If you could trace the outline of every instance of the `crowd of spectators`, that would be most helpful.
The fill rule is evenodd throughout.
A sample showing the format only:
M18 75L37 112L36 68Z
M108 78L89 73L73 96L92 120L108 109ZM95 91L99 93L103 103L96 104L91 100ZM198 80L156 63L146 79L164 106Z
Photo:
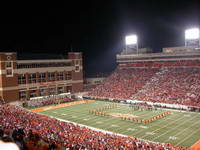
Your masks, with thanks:
M175 104L179 104L191 106L200 106L200 68L167 68L163 69L158 73L150 80L146 83L146 84L142 89L132 96L132 100L133 99L156 102Z
M149 67L135 68L131 68L121 69L119 68L100 85L90 91L87 96L103 98L117 99L121 100L126 99L130 99L157 102L175 104L180 104L190 106L196 106L200 107L200 67L191 67L171 66L168 63L164 65L169 67L160 67L162 68L157 67L153 68ZM184 62L184 66L191 65L191 62L188 63ZM178 63L179 65L182 63Z
M107 98L122 99L128 99L134 94L138 92L144 85L158 70L157 68L151 68L153 69L145 68L135 68L123 69L117 68L115 72L110 76L104 80L102 84L93 89L92 90L92 91L88 93L88 96L94 96Z
M41 98L35 98L31 100L27 101L26 101L24 105L30 107L36 107L50 105L55 104L59 104L67 102L73 101L74 99L68 96L63 96L56 95L52 96L48 96Z
M173 145L169 144L154 143L141 140L131 137L123 137L118 135L105 133L98 131L92 130L86 127L82 127L74 124L60 121L56 119L34 113L22 108L21 107L7 104L3 105L0 105L0 123L1 127L0 134L0 140L11 142L15 142L20 148L22 150L45 150L49 149L60 150L64 149L69 150L116 150L152 150L173 150L177 149L180 150L184 150L187 148L179 147L174 147Z

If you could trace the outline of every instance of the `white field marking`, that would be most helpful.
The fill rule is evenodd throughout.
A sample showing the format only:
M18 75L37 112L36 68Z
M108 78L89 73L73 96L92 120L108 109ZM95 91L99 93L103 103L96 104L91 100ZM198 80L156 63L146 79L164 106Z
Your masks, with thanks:
M153 126L149 126L152 127L154 127L158 125L159 124L161 124L165 121L167 120L163 120L162 122L158 123ZM136 124L132 127L139 127L138 124ZM143 132L143 130L136 132L136 134L135 135L141 132ZM125 132L122 133L124 134L128 132L129 131L125 131ZM168 117L175 117L172 115L170 116ZM128 126L130 126L129 124Z
M82 119L86 121L91 120L87 118L84 118L86 119Z
M119 127L119 125L111 125L111 127Z
M153 140L157 139L162 136L174 130L175 129L176 129L180 126L184 124L186 124L184 123L194 119L196 116L196 115L191 118L192 119L186 120L184 121L179 124L173 128L169 130L168 130L162 134L161 134L158 136L152 139Z
M183 133L183 131L187 130L188 128L192 128L190 127L197 125L195 124L199 124L200 120L198 121L192 125L182 130L181 131L181 132L179 132L173 136L178 136L178 135ZM167 142L169 140L166 140L163 142Z
M183 118L185 118L183 117L185 116L181 117L178 119L169 123L164 126L162 126L162 127L157 129L151 132L155 132L154 133L159 130L168 126L171 124L174 124L172 123L177 122ZM143 136L139 138L143 138L147 136L148 135L143 135ZM135 134L137 134L141 132L143 131L141 131L137 133ZM165 119L164 118L164 120L165 120ZM153 126L152 125L152 127L153 127Z
M99 121L95 122L98 124L102 124L104 122Z
M171 136L170 135L169 140L174 140L179 139L175 136Z
M156 133L152 132L147 132L144 134L149 135L154 135Z
M192 134L198 133L196 132L200 131L200 127L199 129L194 131L188 136L181 141L179 142L175 145L174 146L180 145L182 143L186 140L190 138L192 136L194 135Z
M140 112L135 114L136 115L140 114L138 115L141 117L143 117L148 116L150 115L145 112ZM109 123L111 120L115 120L117 118L113 117L107 118L108 121L106 122L109 122L104 124L104 125L107 124L109 125ZM127 111L123 111L125 109L123 108L118 107L118 108L115 109L122 110L122 112L122 113ZM94 123L91 123L91 125L95 125L95 122L94 121L95 119L92 119L91 122L94 122ZM96 120L100 120L99 119L97 116L96 119ZM118 120L115 121L118 122ZM88 122L90 122L89 120ZM130 126L129 124L128 126ZM108 127L107 129L109 129ZM145 115L142 115L143 114Z
M166 120L175 120L177 119L166 118Z
M128 128L127 131L135 131L137 129L132 128Z
M141 125L140 124L139 128L145 129L149 128L149 127Z
M127 126L122 126L125 127L121 129L121 128L118 130L115 131L117 132L121 130L125 130L123 129L130 126L130 124L127 124ZM108 122L107 120L109 126L110 120L114 120L115 118L116 117L111 117L111 118ZM118 119L115 121L111 123L115 123L119 121ZM142 114L146 114L146 112L141 112L143 113L139 113ZM111 128L109 127L107 128L105 129L107 130ZM142 116L147 116L145 115L139 115ZM124 123L126 122L125 120ZM125 109L121 109L123 110ZM135 126L137 126L136 124ZM125 111L123 111L123 112L124 112ZM119 124L119 123L118 122L118 124ZM105 125L105 124L104 123L104 125ZM126 130L126 132L127 132L127 131Z
M123 129L126 128L130 127L130 124L126 124L128 125L123 126L124 128L120 128L117 130L115 131L118 132L122 130L124 130L123 132L123 134L125 134L130 131L125 130ZM139 113L139 116L148 116L150 115L146 113L148 112L140 112L135 114L138 115ZM134 126L131 127L138 127L138 124L134 124L134 123L133 121ZM144 131L140 131L136 133L142 132ZM141 114L145 114L146 115L141 115ZM106 128L107 130L110 128ZM156 126L158 125L153 125ZM172 117L173 117L173 116L172 115ZM165 120L164 119L164 121L165 121ZM119 124L119 123L118 122L118 124Z
M68 114L62 114L64 116Z

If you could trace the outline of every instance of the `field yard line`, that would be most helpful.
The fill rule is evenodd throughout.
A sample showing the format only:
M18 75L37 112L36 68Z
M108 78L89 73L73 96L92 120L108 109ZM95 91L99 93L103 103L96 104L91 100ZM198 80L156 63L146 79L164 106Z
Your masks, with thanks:
M112 120L118 119L117 118L109 116L107 117L97 115L91 114L93 116L97 116L95 117L96 119L91 120L86 122L89 122L87 123L92 122L91 125L93 125L97 124L95 120L101 120L98 118L103 117L104 117L105 120L106 117L106 122L108 122L109 119L109 121ZM105 123L104 124L105 126ZM105 122L105 121L104 121L104 122Z
M82 116L87 116L88 119L88 115L84 114L80 114L79 112L73 111L70 110L70 116L77 116L77 113L79 113L77 118L81 120L82 118ZM56 114L52 115L59 118L60 116L62 119L62 114L64 113L69 115L69 112L63 111L64 110L60 111L59 112L58 110L59 114L55 115ZM65 118L68 119L70 118ZM51 113L52 113L52 112L51 111Z
M149 124L139 123L139 124L138 123L135 123L136 124L134 127L137 127L142 125L147 125L148 126ZM161 122L151 126L149 126L149 128L158 126L159 127L158 124L160 124L167 120L164 120ZM173 115L168 117L168 118L170 117L171 118L175 117ZM127 132L130 132L130 131L125 131L125 132L123 132L123 134ZM137 134L140 133L140 131L137 132ZM142 132L142 131L141 132Z
M186 128L180 132L179 132L176 134L172 136L176 136L180 134L181 133L182 134L184 130L188 130L187 129L192 127L199 123L200 121L200 120L198 121L194 124ZM163 142L165 142L169 141L169 139L168 139Z
M100 125L96 122L96 121L90 124L92 126L94 126L98 124L98 127L102 127L108 124L108 125L112 123L112 124L116 122L120 121L119 118L113 117L109 116L111 117L106 117L106 120L104 120L104 124ZM98 119L98 116L97 117ZM100 119L99 118L99 120L100 120Z
M149 126L149 129L153 127L159 126L159 124L163 124L163 122L167 122L169 120L164 119L162 120L158 123L155 124L151 126ZM176 115L172 115L167 118L174 118L175 116ZM145 131L140 131L136 132L135 136L139 133L143 132ZM141 125L141 124L140 123L140 125ZM143 125L143 124L142 123L142 125Z
M199 129L192 132L192 134L191 134L187 137L182 140L183 141L178 142L175 146L176 146L182 143L189 138L195 133L198 131L200 131L200 127Z
M138 123L136 122L132 122L134 126L130 126L130 125L125 126L125 128L130 127L128 126L133 127L137 127L138 125ZM119 130L117 131L125 130L123 128ZM146 116L148 115L140 115L142 116ZM129 122L131 121L127 121L125 122ZM127 131L125 132L129 132L131 131ZM146 114L146 112L142 112L145 113ZM141 123L140 122L140 124L141 124Z
M178 124L178 126L176 126L173 128L169 130L166 131L168 132L164 132L163 134L161 134L158 136L152 139L153 140L154 140L160 137L173 130L184 124L186 123L184 122L187 122L198 116L199 115L196 115L191 118L191 119L183 121L182 123Z
M124 120L123 123L127 123L128 124L127 127L131 125L128 123L133 123L131 124L135 125L135 122L127 121ZM124 130L124 125L123 128L121 128L118 130L115 131L118 132L122 130ZM108 127L110 128L106 128L107 131L109 129L113 127ZM145 113L146 113L146 112L145 111ZM119 122L119 124L120 124L120 123Z
M140 124L133 122L133 124L134 126L129 125L131 124L127 125L126 124L126 128L130 126L131 127L138 127L138 125L145 125L141 123ZM124 128L120 128L119 130L114 130L117 132L121 132L119 131L124 130ZM143 111L142 113L145 114L147 114L146 110L145 112ZM147 115L139 115L142 116L149 116L149 114ZM108 127L110 128L106 128L107 131L109 129L113 127ZM125 132L129 132L131 131L127 131ZM127 120L126 122L128 122ZM130 121L129 123L131 123ZM124 132L123 133L124 135ZM141 114L141 113L140 113L140 114Z
M185 117L184 116L182 117L181 117L178 119L169 123L164 126L153 131L151 132L155 133L154 132L164 128L171 124L175 123L173 122L178 122L179 120L183 120L181 119ZM149 135L145 135L139 138L143 138Z
M149 127L149 128L158 126L159 128L159 124L161 124L167 120L162 120L161 122L154 125L151 125L151 123L149 124L139 123L135 123L135 126L132 127L138 127L142 125L147 126ZM126 132L130 132L131 131L126 131L122 133L125 134ZM137 133L136 131L136 134L140 133L140 131L138 131ZM172 119L174 116L171 116ZM142 132L144 131L141 131L141 133ZM151 126L149 126L149 125L150 125Z
M109 120L113 120L118 119L115 121L111 123L114 123L120 121L120 118L112 117L110 118L114 118ZM103 125L107 124L111 124L109 123L110 122L106 123ZM121 109L119 110L123 110L125 109ZM145 113L146 115L146 112L142 112ZM108 128L109 130L111 127ZM96 124L96 123L95 122L95 124ZM100 127L101 127L101 126L100 125ZM107 128L106 128L106 129L107 129Z

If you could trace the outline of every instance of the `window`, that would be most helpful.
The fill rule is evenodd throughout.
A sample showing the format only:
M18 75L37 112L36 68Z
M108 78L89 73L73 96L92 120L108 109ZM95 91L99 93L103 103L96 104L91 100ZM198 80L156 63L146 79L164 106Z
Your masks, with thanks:
M37 96L36 91L36 89L30 89L30 98L35 97Z
M25 74L19 74L18 77L18 84L26 84L26 78Z
M13 76L13 72L12 63L11 61L7 61L5 64L6 73L6 77L9 77Z
M6 76L13 76L13 72L12 69L6 69Z
M66 86L66 92L72 92L72 86Z
M55 95L56 93L56 87L50 87L49 90L49 95Z
M57 76L57 80L59 80L59 81L64 79L64 75L63 72L58 72Z
M46 82L46 73L40 73L39 76L39 82Z
M79 66L75 66L75 72L79 72Z
M7 69L8 68L12 68L12 62L10 61L5 63Z
M24 89L23 91L19 91L19 99L25 99L26 97L26 91Z
M64 93L64 87L59 87L57 88L58 94Z
M46 92L46 87L41 87L39 90L39 95L42 96L46 96L47 95Z
M71 66L71 62L54 62L50 63L37 63L31 64L23 63L17 64L17 68L19 69L28 68L40 68L55 67L60 67L67 66Z
M79 65L79 60L76 60L75 64L78 65Z
M48 72L48 77L49 81L55 81L55 73L54 72L50 72L49 74Z
M29 75L29 83L36 83L36 73L33 73Z
M69 71L65 73L65 80L71 80L72 78L72 72Z

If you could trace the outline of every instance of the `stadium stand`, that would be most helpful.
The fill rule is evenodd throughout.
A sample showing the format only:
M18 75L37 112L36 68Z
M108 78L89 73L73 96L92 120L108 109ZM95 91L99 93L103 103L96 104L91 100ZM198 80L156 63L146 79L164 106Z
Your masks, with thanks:
M153 69L143 68L131 68L123 69L117 68L115 72L105 80L104 81L101 85L97 86L97 88L93 89L92 92L88 92L89 96L94 96L110 98L121 99L126 99L130 98L133 94L137 93L137 91L143 87L147 80L153 76L158 70L157 68Z
M54 95L52 96L47 96L40 98L35 98L31 100L27 101L25 101L24 106L33 107L45 106L54 104L58 104L68 102L75 100L74 99L68 96L64 96Z
M177 62L171 63L173 62L157 63L138 63L130 65L125 68L119 68L100 85L88 93L89 96L98 97L121 99L133 99L145 101L159 102L163 103L176 104L180 104L190 106L200 106L200 72L199 63L194 61L185 61L181 62Z

